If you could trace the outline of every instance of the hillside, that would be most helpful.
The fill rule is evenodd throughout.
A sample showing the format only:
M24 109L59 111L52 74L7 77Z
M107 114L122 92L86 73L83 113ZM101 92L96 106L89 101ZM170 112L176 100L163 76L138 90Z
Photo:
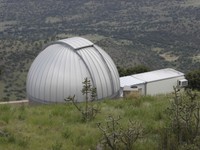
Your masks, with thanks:
M30 65L33 60L43 48L46 44L58 39L74 36L83 36L96 43L108 52L118 66L133 66L139 64L145 65L152 69L158 69L166 67L170 67L186 72L200 67L200 16L200 2L197 0L172 0L168 1L162 0L127 0L121 1L115 0L111 1L85 0L60 0L56 1L50 0L41 1L37 0L32 1L30 0L0 0L0 68L2 71L2 76L0 76L0 99L6 100L21 99L26 98L25 94L26 76Z

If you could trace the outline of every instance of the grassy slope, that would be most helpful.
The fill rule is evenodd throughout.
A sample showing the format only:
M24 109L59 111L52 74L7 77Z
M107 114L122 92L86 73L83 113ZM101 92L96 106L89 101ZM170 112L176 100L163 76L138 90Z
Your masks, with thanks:
M94 149L98 143L101 137L101 133L95 124L98 122L104 122L108 115L112 115L116 117L120 115L123 119L121 121L122 125L127 125L128 119L135 120L139 121L145 129L145 138L136 143L136 149L156 149L158 146L159 137L158 134L159 130L164 124L164 111L169 103L167 96L158 96L156 97L145 97L137 98L130 100L105 100L99 103L101 109L101 113L92 121L88 123L82 123L80 115L74 107L74 106L69 104L63 105L52 105L30 106L16 106L0 105L0 131L8 132L8 136L3 136L0 132L0 149L13 150L29 149L32 150L39 149L43 150L52 149L61 145L63 149L81 149L79 150L88 149Z

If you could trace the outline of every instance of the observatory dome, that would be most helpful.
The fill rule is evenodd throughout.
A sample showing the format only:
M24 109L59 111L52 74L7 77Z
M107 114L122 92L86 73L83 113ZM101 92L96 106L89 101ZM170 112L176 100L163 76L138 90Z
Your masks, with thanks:
M75 95L75 99L79 102L84 101L85 97L81 92L83 85L82 83L86 77L90 80L93 87L96 87L97 93L97 99L101 99L109 97L113 97L118 95L120 87L119 77L118 72L114 63L108 54L103 50L99 47L88 40L80 37L75 37L61 40L54 42L46 47L36 58L33 62L29 70L27 80L27 95L30 102L49 103L55 103L66 102L63 100L69 96Z

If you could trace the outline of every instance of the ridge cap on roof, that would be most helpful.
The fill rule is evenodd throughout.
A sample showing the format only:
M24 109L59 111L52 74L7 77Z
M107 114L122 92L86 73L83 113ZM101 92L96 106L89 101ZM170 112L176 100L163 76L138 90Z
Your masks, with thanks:
M90 41L84 38L80 37L71 37L73 38L69 38L58 40L57 43L61 43L60 42L68 45L73 48L73 49L78 50L82 48L89 47L91 47L95 44Z

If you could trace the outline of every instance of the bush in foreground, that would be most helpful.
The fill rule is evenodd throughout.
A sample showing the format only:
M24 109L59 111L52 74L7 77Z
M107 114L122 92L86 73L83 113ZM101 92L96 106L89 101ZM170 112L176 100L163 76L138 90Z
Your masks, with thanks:
M167 110L167 114L169 115L169 122L166 127L162 130L161 134L162 140L162 149L171 149L176 150L181 149L191 149L196 150L200 149L200 119L200 101L199 101L197 93L190 91L192 90L188 90L184 93L181 93L178 89L174 89L174 97L172 101L171 100L171 104Z

